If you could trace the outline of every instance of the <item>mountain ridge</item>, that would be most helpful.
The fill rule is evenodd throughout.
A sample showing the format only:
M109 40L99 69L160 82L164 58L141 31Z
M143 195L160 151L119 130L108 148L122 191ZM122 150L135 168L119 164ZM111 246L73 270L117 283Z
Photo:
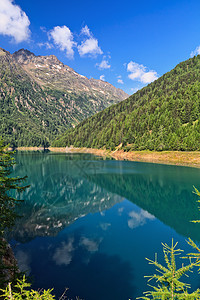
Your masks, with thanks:
M75 129L69 130L54 142L52 146L59 146L61 147L73 145L75 147L103 148L114 150L118 145L122 144L124 151L135 150L154 150L158 151L165 150L182 150L180 151L200 150L200 54L178 64L174 69L166 73L155 81L140 90L125 100L112 106L80 123Z
M12 54L0 47L0 133L4 140L12 146L36 146L47 145L59 134L63 133L68 128L73 127L79 123L84 119L112 104L120 101L128 95L121 90L114 87L108 83L96 80L90 80L74 71L73 69L65 65L57 59L55 55L45 56L37 56L28 50L20 49Z
M88 86L93 89L99 86L101 88L108 88L113 90L113 95L118 96L120 99L127 98L128 94L126 94L123 90L114 87L108 82L96 79L93 78L89 79L85 76L80 74L70 67L64 64L54 55L50 55L44 56L40 55L36 55L28 50L26 49L20 49L12 54L12 55L16 62L20 63L20 64L35 80L40 74L40 81L42 81L41 77L43 72L42 71L50 69L56 75L56 79L61 80L59 77L60 73L62 73L66 76L65 81L60 82L61 86L56 88L62 89L62 87L71 90L74 88L73 84L75 85L76 89L81 90L84 84ZM71 85L67 80L70 72L70 76L73 76L73 80L78 77L79 81L81 80L83 81L79 84L73 81ZM45 86L49 86L46 81L41 83ZM55 88L55 84L52 79L51 86L52 84ZM36 69L37 71L37 76L36 73ZM58 81L55 82L58 84Z

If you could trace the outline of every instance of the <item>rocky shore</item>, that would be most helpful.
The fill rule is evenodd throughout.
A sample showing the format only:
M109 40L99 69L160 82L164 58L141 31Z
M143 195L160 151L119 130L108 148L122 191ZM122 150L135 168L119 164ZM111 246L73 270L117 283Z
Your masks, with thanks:
M10 245L4 238L0 238L0 262L1 272L0 277L1 287L5 287L6 284L10 282L13 282L16 278L17 274L21 273L20 272L18 268L17 261Z

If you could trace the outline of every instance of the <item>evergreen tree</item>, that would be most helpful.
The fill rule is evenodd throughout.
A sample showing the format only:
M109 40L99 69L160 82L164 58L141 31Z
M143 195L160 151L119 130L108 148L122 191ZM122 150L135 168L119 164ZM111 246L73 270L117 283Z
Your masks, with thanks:
M18 273L18 271L15 265L9 266L5 261L5 257L8 247L6 242L4 236L6 229L10 229L14 224L15 219L16 215L14 211L16 205L22 202L13 197L12 191L17 191L21 192L27 187L23 186L23 188L20 184L26 177L21 178L17 177L10 177L11 173L13 165L14 165L13 152L6 151L6 147L3 145L3 141L0 140L0 286L4 286L7 282L9 273L12 278L14 282Z
M0 289L0 297L3 297L4 300L12 300L16 299L20 300L24 299L29 300L51 300L55 299L55 296L51 294L52 290L52 289L36 291L32 289L30 289L31 285L30 283L27 283L25 278L24 276L22 280L18 280L16 285L14 286L14 290L12 289L11 284L8 284L7 288L5 289ZM60 299L66 299L63 293L63 298Z
M149 300L153 299L162 300L174 299L175 300L181 299L182 300L186 299L191 300L196 300L200 299L200 289L198 289L192 293L188 293L188 289L190 288L190 285L181 281L180 280L183 275L189 276L186 274L195 267L197 267L200 274L200 249L198 245L190 238L187 242L195 251L187 254L187 256L181 258L189 259L189 262L187 266L182 265L182 267L177 270L175 257L183 252L183 250L177 249L176 250L177 242L174 246L172 238L172 246L170 247L166 244L162 244L166 266L159 264L156 256L154 261L147 259L151 265L155 266L158 273L150 276L144 276L149 277L149 281L155 279L157 283L157 286L150 286L154 289L151 291L144 292L144 296L136 299L142 299ZM200 197L200 193L194 186L194 193ZM200 220L191 221L195 223L200 223ZM196 202L200 203L200 199Z
M154 289L151 291L144 292L144 296L136 299L143 299L148 300L153 299L168 300L196 300L200 299L200 290L198 289L192 293L188 293L188 289L191 288L189 284L183 282L181 279L182 276L187 274L190 271L196 266L197 266L197 262L193 262L189 261L188 265L177 268L176 263L176 256L180 255L183 251L176 248L177 242L174 246L172 239L172 243L171 247L166 244L162 244L163 246L164 257L166 265L165 267L157 261L157 256L153 262L153 260L147 259L151 265L153 265L156 267L157 273L153 275L144 277L149 277L149 281L156 280L157 286L150 286Z
M10 227L14 225L14 223L16 216L14 210L15 205L19 204L21 201L16 199L12 195L12 191L16 190L16 191L20 192L25 190L27 186L21 186L20 183L26 179L26 176L22 178L16 177L11 177L12 168L15 163L13 156L13 152L7 151L6 152L6 147L4 145L2 140L0 140L0 238L4 233L6 228L12 228Z

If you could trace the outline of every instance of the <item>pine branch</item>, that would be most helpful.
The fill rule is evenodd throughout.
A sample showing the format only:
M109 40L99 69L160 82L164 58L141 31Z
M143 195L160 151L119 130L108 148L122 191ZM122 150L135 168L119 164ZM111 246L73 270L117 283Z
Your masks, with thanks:
M163 252L166 266L164 266L158 262L156 257L154 261L147 258L148 263L156 267L156 272L158 273L148 276L144 276L149 278L148 281L149 282L154 279L158 286L152 286L148 284L153 290L151 291L144 292L144 296L136 299L144 299L148 300L152 299L169 300L167 299L174 300L185 299L192 300L196 300L200 299L200 291L199 289L192 293L188 293L188 289L190 288L190 284L188 284L180 280L184 275L188 277L187 273L192 271L192 269L198 264L190 260L188 265L177 268L176 263L176 256L180 256L180 254L184 251L176 248L178 243L174 243L172 238L172 243L170 247L166 244L162 244L163 248ZM192 241L189 242L192 243Z

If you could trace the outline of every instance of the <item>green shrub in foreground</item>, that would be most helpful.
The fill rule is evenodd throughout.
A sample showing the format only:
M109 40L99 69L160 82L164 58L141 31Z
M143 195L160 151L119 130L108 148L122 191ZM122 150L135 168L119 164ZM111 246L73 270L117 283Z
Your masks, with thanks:
M198 289L192 293L188 293L188 289L190 289L190 284L184 283L181 279L184 275L188 277L188 272L191 272L194 267L200 267L200 262L198 254L191 253L186 256L181 258L187 258L190 262L186 265L182 264L183 267L177 268L176 257L180 255L184 251L176 248L178 242L174 245L172 239L172 245L162 244L163 248L164 257L166 266L164 266L157 261L157 255L154 260L147 259L150 264L155 266L157 273L150 276L144 276L149 278L148 282L152 280L156 281L156 285L148 285L154 290L150 291L144 292L145 297L136 298L138 299L151 300L149 299L172 300L196 300L200 299L200 290ZM187 243L196 248L196 244L190 240Z
M174 246L172 238L172 243L171 247L166 244L162 244L163 248L164 257L166 266L161 265L157 260L157 255L154 260L147 259L151 265L155 265L157 273L150 276L144 276L149 278L148 282L152 280L156 281L156 285L148 285L154 290L150 291L144 292L144 297L140 297L136 299L152 300L150 299L165 300L196 300L200 299L200 289L198 289L192 293L188 294L188 289L190 288L190 284L187 284L180 280L182 277L184 275L188 277L188 272L192 272L193 267L197 267L200 274L200 249L195 242L190 239L186 242L194 249L195 249L195 253L190 253L185 257L181 257L190 261L185 267L183 263L181 268L177 268L176 257L178 255L180 255L183 250L177 249L176 250L177 242ZM200 198L200 193L194 186L194 193ZM200 220L195 220L194 223L199 223ZM196 202L200 203L200 199Z
M55 299L55 296L51 294L52 290L53 289L43 290L37 291L30 289L31 284L26 282L25 275L22 280L18 280L17 284L14 287L16 291L13 291L10 282L8 285L6 289L0 289L0 299L1 297L6 300L11 300L11 299L15 300L20 300L25 299L30 300L34 299L41 300L48 300Z

